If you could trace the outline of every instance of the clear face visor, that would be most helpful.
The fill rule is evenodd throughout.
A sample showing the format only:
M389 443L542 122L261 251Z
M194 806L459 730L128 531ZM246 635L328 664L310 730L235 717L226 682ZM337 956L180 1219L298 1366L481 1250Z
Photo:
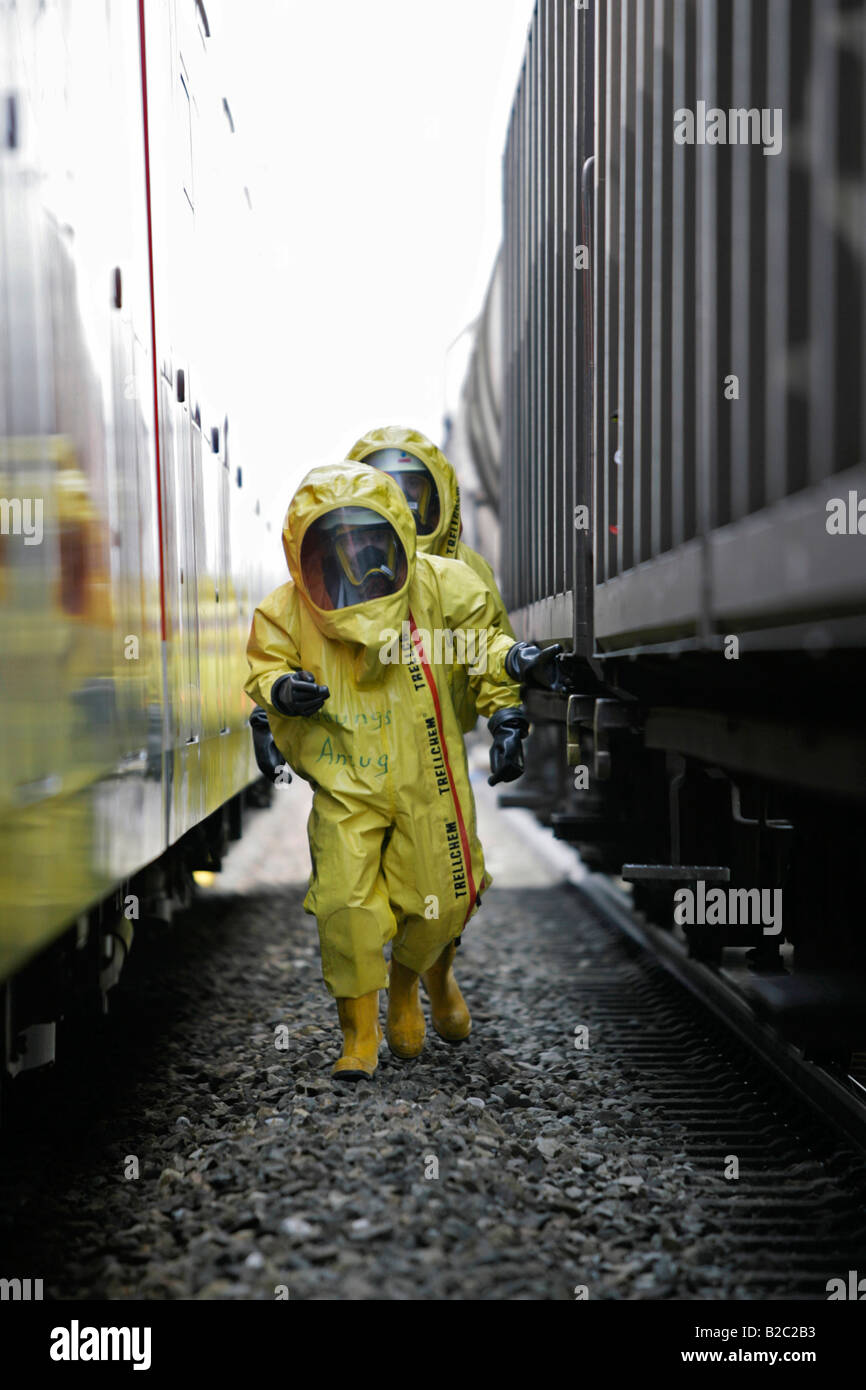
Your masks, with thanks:
M360 507L341 507L317 519L305 534L301 551L302 576L308 592L319 608L341 609L398 592L406 582L407 568L405 552L394 528L385 518L372 510Z
M363 462L388 474L398 483L406 498L419 535L430 535L436 530L440 519L439 495L432 475L424 463L414 455L395 447L378 450L364 457Z

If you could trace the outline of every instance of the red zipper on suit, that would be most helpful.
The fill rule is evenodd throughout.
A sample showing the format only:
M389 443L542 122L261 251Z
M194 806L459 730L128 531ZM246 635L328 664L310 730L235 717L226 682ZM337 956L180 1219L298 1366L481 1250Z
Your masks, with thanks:
M476 901L477 892L472 871L469 840L461 806L458 796L450 763L443 725L438 691L432 671L423 648L413 616L410 609L409 622L413 645L433 699L435 717L439 736L440 746L454 804L470 893L469 907L464 922L465 927Z

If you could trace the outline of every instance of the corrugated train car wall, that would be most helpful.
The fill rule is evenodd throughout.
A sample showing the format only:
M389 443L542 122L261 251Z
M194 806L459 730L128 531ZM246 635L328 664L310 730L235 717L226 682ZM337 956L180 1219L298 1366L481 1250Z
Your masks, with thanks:
M743 524L759 512L861 464L866 454L864 267L864 76L862 8L836 0L591 0L586 9L566 0L538 0L504 153L503 583L524 635L574 638L578 652L627 646L634 633L704 638L749 583L760 584L763 564ZM758 142L701 148L701 113L710 109L769 112L767 132L779 125L780 150L765 154L763 126ZM800 593L792 583L767 600L802 607L823 575L804 573ZM680 110L695 112L697 143L677 143L675 131ZM773 564L782 565L791 534L777 525ZM574 530L574 507L588 505L591 531ZM722 385L735 375L736 410Z

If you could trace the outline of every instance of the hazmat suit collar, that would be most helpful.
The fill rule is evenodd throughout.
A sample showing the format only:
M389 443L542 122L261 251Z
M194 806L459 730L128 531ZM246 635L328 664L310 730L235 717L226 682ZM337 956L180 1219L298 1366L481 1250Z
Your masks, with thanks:
M459 490L454 469L444 454L419 431L390 426L372 430L359 439L350 452L347 458L360 461L379 449L398 448L416 456L430 471L439 494L440 508L439 524L434 532L425 536L418 535L416 547L419 552L440 555L450 558L456 557L461 526Z
M380 657L384 629L400 629L409 612L409 591L415 570L416 529L408 504L398 484L386 474L362 464L346 462L340 465L314 468L303 479L291 501L283 527L283 547L291 577L316 626L324 636L344 643L353 650L355 680L360 687L375 685L382 679L384 670ZM346 506L369 508L381 514L394 528L406 554L407 570L406 582L397 593L370 600L342 609L323 609L316 604L307 590L301 568L301 549L306 532L319 517L335 508Z

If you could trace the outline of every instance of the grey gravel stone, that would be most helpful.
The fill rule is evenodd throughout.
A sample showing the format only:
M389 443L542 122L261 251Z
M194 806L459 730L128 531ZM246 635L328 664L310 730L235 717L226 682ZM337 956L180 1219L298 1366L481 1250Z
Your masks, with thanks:
M165 933L150 935L143 923L108 1021L112 1045L88 1036L62 1053L31 1135L0 1162L0 1233L7 1267L48 1271L45 1296L60 1299L274 1299L276 1286L286 1285L292 1300L573 1300L574 1285L587 1283L591 1298L733 1299L764 1296L762 1252L755 1253L755 1278L727 1271L724 1253L731 1194L689 1151L685 1130L654 1103L649 1079L622 1063L594 1018L590 981L596 971L614 978L628 957L568 888L491 889L465 934L455 968L474 1016L469 1041L451 1048L430 1031L420 1059L398 1063L383 1045L375 1079L353 1087L334 1082L329 1071L340 1049L336 1009L320 978L315 923L302 910L307 867L302 803L287 796L273 811L257 815L239 849L243 870L232 869ZM590 1026L591 1047L580 1053L568 1044L577 1020ZM139 1160L139 1178L123 1177L128 1155ZM275 1048L275 1029L288 1028L288 1051Z

